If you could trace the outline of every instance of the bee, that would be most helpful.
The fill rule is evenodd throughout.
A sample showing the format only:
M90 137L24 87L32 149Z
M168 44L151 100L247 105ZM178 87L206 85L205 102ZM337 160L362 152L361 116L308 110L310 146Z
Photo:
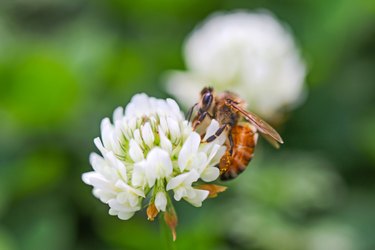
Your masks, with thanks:
M255 114L246 110L246 102L237 95L228 91L223 92L216 95L212 87L205 87L201 92L200 101L191 107L188 114L188 120L192 122L193 129L203 137L210 122L213 119L217 120L219 124L218 130L204 141L211 142L225 132L227 136L225 144L227 148L218 165L220 172L220 176L221 180L229 180L235 178L246 169L253 156L258 137L258 132L262 134L272 145L277 148L284 142L277 131Z

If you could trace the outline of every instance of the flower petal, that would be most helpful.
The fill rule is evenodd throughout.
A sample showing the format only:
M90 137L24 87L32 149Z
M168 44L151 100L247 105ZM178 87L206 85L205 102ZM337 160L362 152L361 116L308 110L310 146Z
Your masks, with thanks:
M119 212L117 216L118 216L119 219L123 220L127 220L131 218L133 216L135 212Z
M99 137L98 137L94 139L94 143L101 153L103 155L104 155L109 151L106 148L105 149Z
M102 157L95 153L91 153L89 157L89 159L90 163L94 170L95 171L99 172L103 172L105 170L103 170L106 166L107 164L103 157Z
M172 144L169 139L168 139L163 131L159 125L158 131L160 140L160 144L161 148L165 150L170 154L172 153Z
M165 212L166 210L167 203L167 199L165 193L163 192L158 192L156 195L155 201L155 205L158 211L162 211Z
M134 162L138 162L143 160L144 158L143 152L141 148L138 144L134 139L131 139L129 145L129 155Z
M167 192L169 190L171 190L176 188L179 186L191 186L191 184L195 181L197 181L199 177L199 174L194 170L192 170L192 171L184 173L170 179L166 187Z
M208 167L202 172L201 176L200 176L203 181L207 182L211 182L215 180L219 177L220 173L219 169L216 167Z
M111 123L110 122L109 118L104 118L101 123L101 136L103 143L104 147L108 149L112 149L112 145L114 144L113 139L113 127Z
M117 176L115 177L120 177L123 181L127 182L127 175L125 165L118 159L117 159L113 153L114 152L108 152L105 156L108 161L113 169Z
M201 139L198 133L192 132L188 138L187 138L182 147L179 154L178 159L178 164L181 172L183 172L189 163L189 162L193 156L197 153Z
M185 197L183 198L194 206L199 207L203 206L202 205L202 202L208 197L209 193L209 191L205 190L193 189L193 191L194 195L192 195L189 197Z
M113 120L114 124L115 122L120 120L122 119L124 115L124 111L123 107L117 107L114 112L113 115Z
M145 187L145 186L147 182L145 170L147 164L146 160L142 160L144 161L139 162L134 165L132 177L132 185L135 187Z
M142 137L144 142L150 147L152 147L155 139L153 132L151 128L151 126L149 122L147 122L141 127Z
M176 141L180 136L180 130L179 125L177 121L177 120L170 118L172 117L167 117L167 122L168 126L172 141Z
M147 161L149 165L147 170L145 171L154 171L156 178L163 178L168 176L172 174L173 169L172 162L170 156L168 152L158 147L154 147L148 154L147 157Z

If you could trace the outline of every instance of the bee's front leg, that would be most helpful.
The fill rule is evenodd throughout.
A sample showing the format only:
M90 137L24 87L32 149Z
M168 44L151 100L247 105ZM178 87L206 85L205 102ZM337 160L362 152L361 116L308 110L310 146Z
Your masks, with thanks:
M194 110L194 109L198 104L199 103L195 103L189 110L187 116L186 117L189 122L191 121L192 114Z
M209 116L211 120L212 118L213 120L213 116L206 111L202 112L198 112L199 114L198 113L198 118L193 125L193 130L195 130L199 124L203 122L203 120L207 117L205 116Z

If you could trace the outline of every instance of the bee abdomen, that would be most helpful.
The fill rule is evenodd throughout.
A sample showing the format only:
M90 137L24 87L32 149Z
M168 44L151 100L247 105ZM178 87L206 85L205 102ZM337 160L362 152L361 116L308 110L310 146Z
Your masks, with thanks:
M227 180L232 179L236 177L246 169L253 156L258 136L255 129L251 125L247 124L241 125L237 125L233 127L231 133L232 133L233 143L234 144L232 154L229 153L229 149L226 153L222 158L219 166L221 173L220 178L223 180Z

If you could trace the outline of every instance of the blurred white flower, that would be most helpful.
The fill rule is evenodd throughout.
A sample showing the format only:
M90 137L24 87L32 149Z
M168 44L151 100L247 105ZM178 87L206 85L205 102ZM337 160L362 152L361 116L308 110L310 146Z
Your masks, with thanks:
M185 120L176 102L170 99L164 100L152 98L144 94L139 94L134 96L124 111L122 107L117 108L113 115L113 125L107 117L101 122L101 139L97 137L94 141L102 156L95 153L90 154L90 162L94 171L83 174L82 178L85 183L94 186L93 194L103 202L109 205L109 214L115 215L124 220L131 218L135 212L141 209L143 200L149 195L150 205L147 214L152 221L159 211L171 211L168 220L169 224L175 224L173 205L168 195L168 190L173 190L175 200L184 199L195 206L201 206L203 200L208 197L210 191L195 188L196 182L200 180L205 181L212 181L218 178L220 172L215 166L225 151L224 143L225 135L210 143L202 143L199 135L193 131L191 125ZM213 120L210 126L212 132L219 128L218 123Z
M173 71L167 75L167 90L188 107L194 104L201 89L208 85L213 87L218 91L230 90L238 94L248 102L251 110L267 118L273 117L280 109L293 107L301 98L306 69L294 42L292 35L286 27L277 20L274 16L267 12L252 13L244 11L239 11L228 13L217 13L208 18L204 23L196 28L186 41L184 50L187 72Z
M352 227L344 222L343 221L337 222L333 220L323 220L318 222L309 230L307 239L306 250L350 250L359 249L359 240Z

